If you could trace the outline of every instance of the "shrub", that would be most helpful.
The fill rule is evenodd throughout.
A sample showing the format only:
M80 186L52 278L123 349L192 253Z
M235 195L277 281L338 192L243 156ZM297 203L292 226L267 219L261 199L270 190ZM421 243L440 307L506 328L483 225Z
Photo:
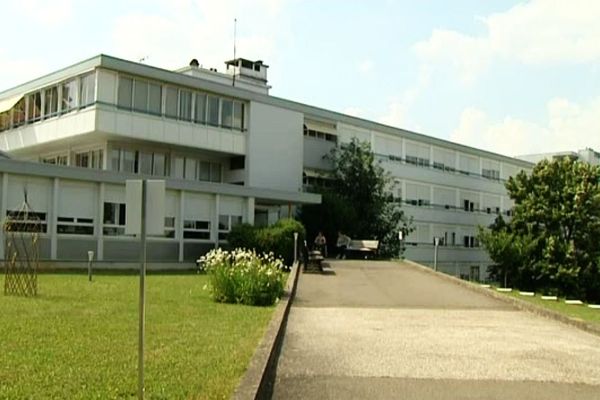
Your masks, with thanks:
M209 283L213 299L218 302L229 303L238 303L248 305L266 306L274 304L283 294L286 276L282 271L283 263L272 254L259 255L254 251L249 251L241 249L236 249L230 252L216 249L211 251L202 258L206 270L209 276Z
M291 265L294 257L293 253L294 247L294 232L299 232L298 241L301 246L305 237L305 228L301 223L293 219L282 219L273 225L268 227L258 228L248 224L242 224L234 226L228 236L229 245L233 248L242 248L253 249L258 253L268 253L272 252L275 256L283 259L286 266Z

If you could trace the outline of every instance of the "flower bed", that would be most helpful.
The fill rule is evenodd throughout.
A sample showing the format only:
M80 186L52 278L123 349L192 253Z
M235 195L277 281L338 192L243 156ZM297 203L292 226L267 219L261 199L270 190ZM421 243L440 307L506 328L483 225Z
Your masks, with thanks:
M209 277L208 287L211 291L212 297L217 302L264 306L273 304L283 295L286 276L283 271L284 265L280 259L275 258L272 253L259 255L255 252L242 249L236 249L232 251L224 251L220 249L215 249L206 254L202 259L204 267Z

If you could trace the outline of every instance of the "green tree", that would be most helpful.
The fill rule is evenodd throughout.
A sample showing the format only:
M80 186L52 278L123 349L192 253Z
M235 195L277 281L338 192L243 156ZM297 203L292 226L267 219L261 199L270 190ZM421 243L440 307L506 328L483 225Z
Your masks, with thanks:
M521 172L507 181L506 187L515 204L513 219L504 227L495 227L481 235L484 245L496 263L503 257L510 259L512 254L518 254L514 261L518 266L517 273L510 271L511 277L521 283L548 290L555 289L562 295L583 297L589 300L600 300L600 275L598 269L600 258L600 247L598 243L600 236L600 167L566 158L560 160L539 162L530 174Z
M323 204L316 206L306 206L302 208L301 219L307 228L308 233L313 235L319 230L324 230L331 244L336 237L336 231L340 230L355 238L366 239L375 239L380 241L380 254L384 256L398 256L403 251L397 234L401 229L405 235L412 231L412 221L407 218L397 203L391 202L389 194L395 185L390 176L376 160L368 142L362 142L354 138L350 142L334 149L326 156L333 166L333 184L330 189L322 190Z

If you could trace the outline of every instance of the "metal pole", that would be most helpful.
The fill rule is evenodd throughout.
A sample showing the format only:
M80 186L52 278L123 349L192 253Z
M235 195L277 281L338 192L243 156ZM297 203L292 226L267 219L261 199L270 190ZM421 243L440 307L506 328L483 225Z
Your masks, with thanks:
M141 220L141 227L140 272L139 301L139 329L138 362L138 399L143 400L144 398L144 348L145 326L145 286L146 264L146 204L147 180L143 179L142 182Z
M439 244L438 238L435 238L434 241L434 271L437 271L437 260L438 246L438 242Z
M297 248L298 232L294 232L294 263L298 262L297 261Z

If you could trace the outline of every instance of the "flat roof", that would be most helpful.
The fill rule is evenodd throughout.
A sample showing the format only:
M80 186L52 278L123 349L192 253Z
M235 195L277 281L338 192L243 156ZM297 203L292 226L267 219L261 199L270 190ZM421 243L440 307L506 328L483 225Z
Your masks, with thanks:
M134 75L143 76L156 80L183 86L191 87L242 99L271 105L302 113L309 117L331 122L338 122L369 130L373 130L381 133L399 136L412 140L472 154L510 163L529 168L533 167L533 163L516 158L465 145L368 120L278 97L250 91L245 89L182 74L182 73L101 54L64 68L10 89L0 92L0 100L54 83L95 68L104 68Z

